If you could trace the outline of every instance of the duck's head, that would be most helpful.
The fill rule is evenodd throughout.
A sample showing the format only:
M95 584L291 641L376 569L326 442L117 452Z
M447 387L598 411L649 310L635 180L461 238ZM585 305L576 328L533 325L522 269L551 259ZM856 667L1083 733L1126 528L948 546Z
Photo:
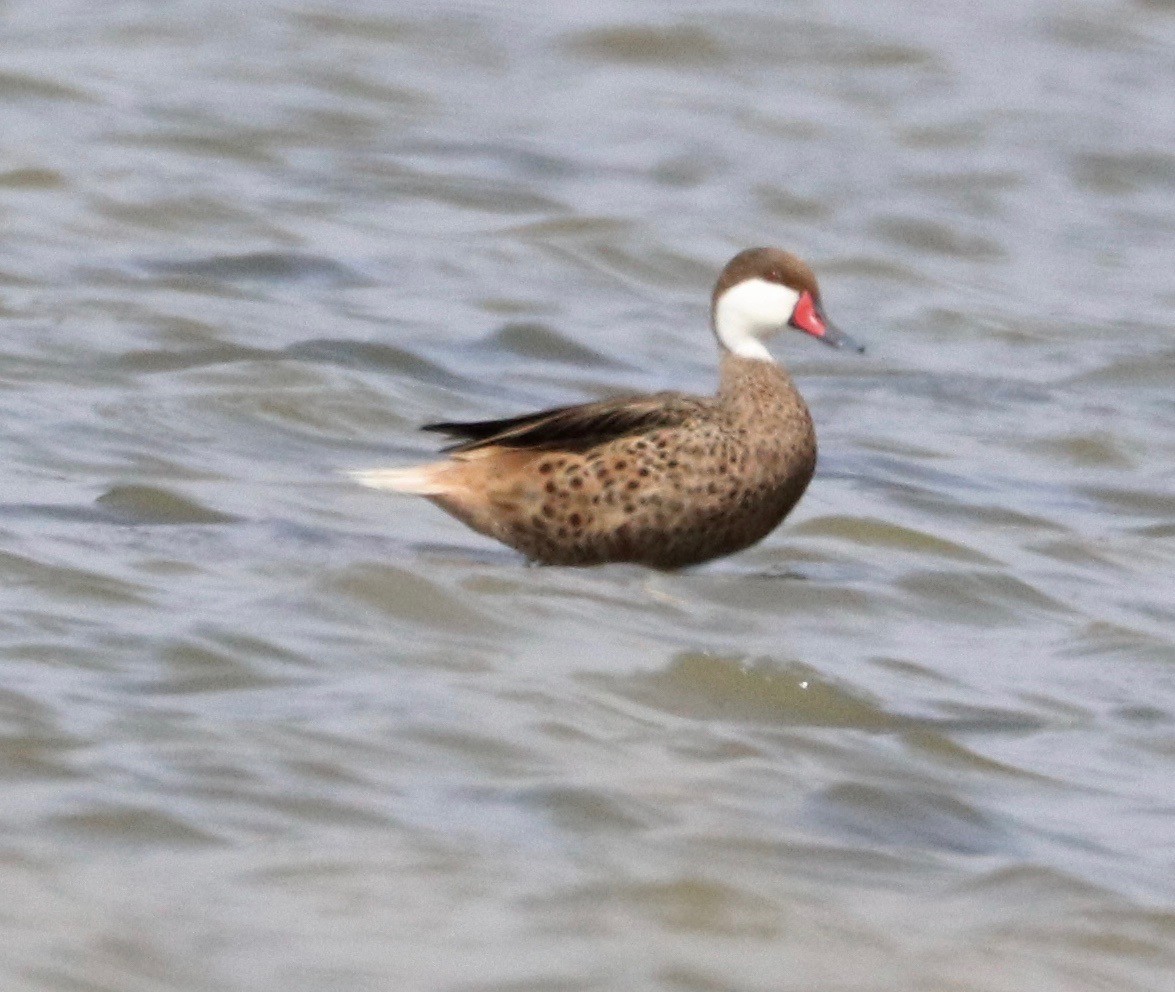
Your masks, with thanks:
M779 249L763 247L744 250L729 261L718 278L712 297L712 324L720 345L730 353L741 357L772 361L763 341L788 327L802 331L831 346L864 351L863 347L831 324L825 316L815 275L806 263L791 253Z

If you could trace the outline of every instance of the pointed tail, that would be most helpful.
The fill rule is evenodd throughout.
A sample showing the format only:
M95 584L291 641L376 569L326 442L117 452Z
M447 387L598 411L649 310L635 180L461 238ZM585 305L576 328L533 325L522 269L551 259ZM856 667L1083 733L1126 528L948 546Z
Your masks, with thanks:
M410 494L429 496L444 494L448 488L439 478L447 463L440 462L412 467L393 469L376 469L352 471L345 473L352 479L361 484L372 488Z

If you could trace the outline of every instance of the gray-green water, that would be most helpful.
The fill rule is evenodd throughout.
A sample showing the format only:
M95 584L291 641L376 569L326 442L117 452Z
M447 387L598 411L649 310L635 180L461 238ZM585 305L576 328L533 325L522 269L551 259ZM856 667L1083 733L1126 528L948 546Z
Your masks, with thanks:
M1171 989L1175 960L1175 9L1170 2L780 3L425 4L314 2L62 3L6 3L0 22L0 453L5 469L0 514L0 977L15 992L744 990L985 992ZM788 246L814 261L832 317L870 346L862 358L790 338L777 344L811 402L822 444L821 472L789 523L749 553L683 574L532 568L421 502L358 490L341 471L429 457L421 420L496 416L633 389L711 389L715 357L705 311L714 272L739 247Z

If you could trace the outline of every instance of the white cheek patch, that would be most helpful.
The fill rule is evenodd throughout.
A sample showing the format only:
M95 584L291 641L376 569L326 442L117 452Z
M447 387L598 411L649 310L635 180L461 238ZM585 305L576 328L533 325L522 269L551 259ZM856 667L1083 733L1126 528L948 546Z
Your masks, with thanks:
M715 308L715 331L721 343L732 353L741 357L773 361L761 340L785 328L799 300L800 294L789 287L755 277L740 283L723 293Z

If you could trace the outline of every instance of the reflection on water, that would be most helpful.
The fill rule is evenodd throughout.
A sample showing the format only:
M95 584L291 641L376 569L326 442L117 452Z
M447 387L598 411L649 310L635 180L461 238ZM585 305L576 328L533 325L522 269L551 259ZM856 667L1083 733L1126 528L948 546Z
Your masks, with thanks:
M322 1L8 10L0 44L3 123L0 388L6 480L1 506L0 772L10 792L1 833L5 989L766 989L1157 990L1175 970L1169 786L1175 754L1171 345L1175 120L1168 105L1175 23L1167 2L981 6L720 3L417 7ZM816 263L832 313L871 348L862 358L779 344L813 409L822 445L820 474L788 524L749 552L686 573L532 568L421 502L357 490L342 470L427 457L420 421L497 416L636 389L712 389L715 361L705 313L715 268L741 247L789 246Z

